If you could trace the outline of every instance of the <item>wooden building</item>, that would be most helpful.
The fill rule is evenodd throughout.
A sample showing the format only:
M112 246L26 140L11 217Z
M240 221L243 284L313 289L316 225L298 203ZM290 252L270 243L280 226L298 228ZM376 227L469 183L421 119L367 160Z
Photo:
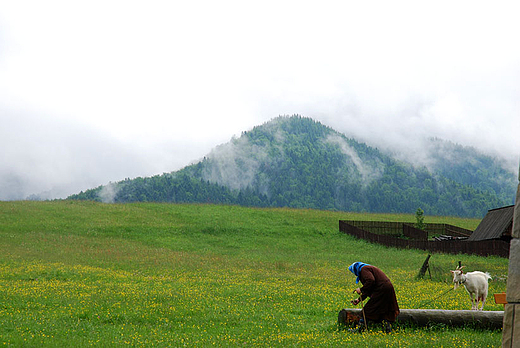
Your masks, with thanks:
M513 217L514 211L514 205L489 210L488 212L481 222L467 240L468 241L497 240L502 240L508 242L511 240L512 236Z

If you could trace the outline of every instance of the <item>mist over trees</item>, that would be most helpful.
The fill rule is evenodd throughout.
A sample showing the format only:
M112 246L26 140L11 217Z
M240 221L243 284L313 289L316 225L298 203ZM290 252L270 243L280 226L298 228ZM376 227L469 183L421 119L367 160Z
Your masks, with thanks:
M246 132L227 143L217 147L201 161L175 172L145 178L127 179L73 195L68 199L85 199L109 202L192 202L269 207L288 207L363 212L413 213L420 207L426 215L444 215L468 217L482 217L490 209L513 203L516 184L514 174L503 169L495 159L480 154L473 149L432 138L426 163L414 164L400 160L389 154L345 136L311 119L296 115L290 117L282 116Z

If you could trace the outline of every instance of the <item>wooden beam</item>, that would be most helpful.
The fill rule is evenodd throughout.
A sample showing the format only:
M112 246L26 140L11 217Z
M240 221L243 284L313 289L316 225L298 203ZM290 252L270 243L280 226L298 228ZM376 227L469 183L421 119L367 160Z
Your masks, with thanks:
M474 325L478 327L495 328L502 328L502 324L504 315L504 311L486 311L464 310L451 310L429 309L401 309L399 315L396 320L397 323L410 323L421 326L426 326L437 323L440 323L452 326ZM337 321L341 324L348 324L354 318L360 318L362 315L361 309L351 309L349 308L340 310Z

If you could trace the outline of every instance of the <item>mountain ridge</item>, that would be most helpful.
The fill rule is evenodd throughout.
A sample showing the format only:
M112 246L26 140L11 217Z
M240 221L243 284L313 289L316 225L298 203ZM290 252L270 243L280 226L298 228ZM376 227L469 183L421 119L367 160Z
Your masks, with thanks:
M382 151L348 137L310 118L294 115L281 116L245 132L239 137L216 147L199 162L185 167L178 171L147 178L128 179L69 196L68 199L89 199L118 202L149 201L218 203L257 206L306 208L351 211L413 213L419 207L430 215L482 216L490 209L509 204L514 197L515 175L506 171L491 157L479 154L476 150L436 139L431 140L432 145L429 153L420 155L429 159L428 166L406 162Z

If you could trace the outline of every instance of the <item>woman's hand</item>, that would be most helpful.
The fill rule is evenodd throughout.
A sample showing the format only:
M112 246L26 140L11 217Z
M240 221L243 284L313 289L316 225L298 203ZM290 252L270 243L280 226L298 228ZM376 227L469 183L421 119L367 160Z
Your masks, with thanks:
M361 294L361 292L360 288L358 288L354 291L358 294Z
M358 304L359 304L360 300L359 298L351 301L352 305L354 305L354 306Z

